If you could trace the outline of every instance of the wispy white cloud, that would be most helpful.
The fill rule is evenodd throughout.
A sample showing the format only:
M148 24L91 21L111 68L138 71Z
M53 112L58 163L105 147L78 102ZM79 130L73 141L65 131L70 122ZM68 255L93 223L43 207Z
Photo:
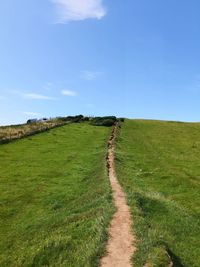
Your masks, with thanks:
M104 73L100 72L101 71L91 71L85 70L81 72L81 77L82 79L90 81L95 80Z
M99 19L103 18L106 14L106 10L104 6L103 5L102 0L51 0L55 5L57 10L57 14L58 18L57 19L57 23L65 23L71 21L79 21L89 19Z
M77 96L77 93L75 91L67 90L62 90L61 93L62 95L67 96Z
M44 95L35 93L26 93L21 95L23 96L23 97L27 99L40 100L56 100L56 98L54 97Z
M33 112L26 111L22 112L24 115L31 116L41 116L41 114L36 112Z
M51 96L46 95L38 93L31 92L27 92L18 90L9 90L9 93L16 95L17 95L22 98L36 100L58 100L58 98Z

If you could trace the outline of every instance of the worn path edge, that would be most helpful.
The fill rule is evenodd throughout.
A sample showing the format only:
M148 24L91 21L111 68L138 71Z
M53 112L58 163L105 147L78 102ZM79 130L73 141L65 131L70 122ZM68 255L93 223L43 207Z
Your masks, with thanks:
M113 194L113 201L116 208L116 211L111 221L110 226L108 230L108 242L106 248L106 253L104 257L100 261L100 267L132 267L131 259L134 253L135 249L135 238L131 229L132 227L132 220L130 211L128 206L126 200L124 192L117 179L114 167L114 144L118 127L116 124L113 128L112 133L108 142L107 166L108 170L109 178Z

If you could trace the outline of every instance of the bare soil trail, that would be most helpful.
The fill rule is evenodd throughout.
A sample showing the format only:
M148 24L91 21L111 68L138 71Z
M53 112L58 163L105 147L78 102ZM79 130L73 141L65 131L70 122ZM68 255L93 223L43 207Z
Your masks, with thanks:
M114 169L114 142L116 135L118 124L113 129L111 136L108 142L108 146L107 165L109 176L110 182L113 192L113 200L116 207L116 211L111 221L109 229L109 237L106 249L107 252L105 256L101 259L100 263L100 267L130 267L132 266L131 262L131 258L135 250L134 242L135 244L135 239L132 233L131 228L132 223L130 211L126 201L125 195L117 179Z

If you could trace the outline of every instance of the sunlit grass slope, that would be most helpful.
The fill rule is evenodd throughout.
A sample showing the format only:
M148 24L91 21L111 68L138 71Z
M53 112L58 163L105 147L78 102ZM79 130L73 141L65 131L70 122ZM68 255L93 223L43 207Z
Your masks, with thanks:
M140 267L148 262L150 266L159 267L169 266L169 261L168 254L172 259L175 266L196 267L200 267L200 124L171 122L132 120L126 120L119 132L116 142L116 162L117 175L127 194L128 200L134 219L134 228L138 241L137 246L138 248L134 259L136 267Z
M86 123L79 123L65 126L8 144L0 145L0 255L0 266L12 267L25 266L69 266L79 267L96 266L99 255L102 251L104 242L106 238L105 230L109 221L112 211L112 202L110 189L105 166L106 142L110 133L110 128L90 126Z

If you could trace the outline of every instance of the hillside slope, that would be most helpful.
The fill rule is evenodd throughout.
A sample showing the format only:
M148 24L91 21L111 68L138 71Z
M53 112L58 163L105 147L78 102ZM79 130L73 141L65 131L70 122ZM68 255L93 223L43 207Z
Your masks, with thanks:
M150 266L169 266L171 259L175 265L172 266L200 267L200 158L200 124L171 122L132 120L127 120L119 131L116 143L116 158L115 162L118 178L120 182L127 194L133 217L135 234L137 235L137 249L134 260L134 266L140 267L147 263Z
M98 257L101 252L106 236L105 230L109 222L112 211L112 199L105 166L106 146L111 128L90 126L86 123L68 125L40 134L0 146L0 231L1 235L0 242L0 266L4 267L13 266L80 266L96 266Z

